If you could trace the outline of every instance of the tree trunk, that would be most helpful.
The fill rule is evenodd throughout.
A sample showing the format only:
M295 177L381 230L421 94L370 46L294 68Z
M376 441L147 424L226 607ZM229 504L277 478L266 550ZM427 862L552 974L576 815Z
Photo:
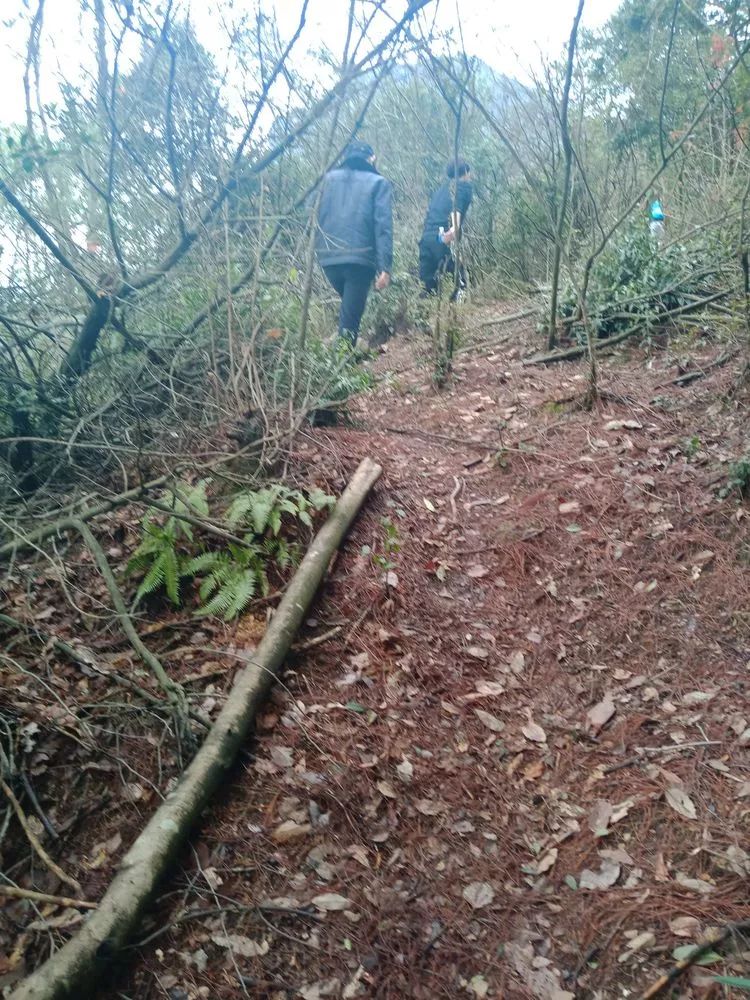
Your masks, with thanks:
M83 325L70 348L62 366L61 375L65 378L81 377L89 368L91 363L91 358L97 346L100 335L108 322L113 304L113 300L107 294L102 294L98 300L92 303Z
M562 196L556 228L555 239L547 346L551 351L556 345L557 314L563 246L564 229L570 195L573 153L569 127L569 104L578 31L585 0L579 0L578 6L569 40L565 79L561 105L560 126L564 157L564 170Z
M90 991L108 963L127 942L170 864L174 862L193 826L216 789L221 786L247 736L256 713L282 665L294 637L325 574L330 561L382 470L367 458L360 465L330 517L315 538L276 611L260 645L238 677L226 703L204 743L174 790L170 792L120 863L118 872L98 906L75 937L25 980L12 995L10 1000L72 1000L91 995Z

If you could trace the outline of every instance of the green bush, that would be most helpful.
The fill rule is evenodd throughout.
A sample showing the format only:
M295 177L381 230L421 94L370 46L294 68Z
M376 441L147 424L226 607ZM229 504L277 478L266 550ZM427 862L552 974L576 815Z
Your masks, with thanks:
M593 266L587 296L587 308L591 322L600 337L608 337L638 321L655 326L665 313L691 300L687 297L709 295L715 288L715 279L725 260L721 247L706 241L676 244L660 249L643 226L631 227L612 241ZM561 318L570 318L576 313L578 306L578 293L570 284L563 292L559 310Z
M394 335L402 335L416 329L424 328L429 322L429 304L427 300L420 297L421 285L415 277L407 272L399 270L394 273L391 286L383 293L371 293L362 323L362 331L372 347L382 345Z

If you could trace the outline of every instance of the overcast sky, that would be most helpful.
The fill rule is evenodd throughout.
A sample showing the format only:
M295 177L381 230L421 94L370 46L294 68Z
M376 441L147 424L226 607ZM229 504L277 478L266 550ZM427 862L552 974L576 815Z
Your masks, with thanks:
M442 30L455 29L460 11L465 46L470 54L479 56L494 68L509 74L523 76L525 68L538 62L540 55L553 56L558 54L566 42L577 3L573 0L437 0L437 25ZM27 38L29 18L28 7L35 9L36 4L27 0L0 0L3 16L12 18L25 9L25 16L16 20L15 26L0 26L0 123L23 120L23 52ZM80 0L47 0L45 17L43 97L53 97L53 80L56 69L62 66L67 76L88 56L81 46ZM343 34L349 0L310 0L305 48L314 49L325 43L335 49L337 37ZM221 37L211 0L193 0L189 5L201 41L209 48L220 47ZM263 0L265 11L275 11L281 32L286 36L294 29L300 7L300 0ZM583 24L589 27L597 27L604 23L619 5L619 0L587 0ZM257 0L233 0L234 12L255 9ZM391 10L398 14L404 10L404 0L391 0Z

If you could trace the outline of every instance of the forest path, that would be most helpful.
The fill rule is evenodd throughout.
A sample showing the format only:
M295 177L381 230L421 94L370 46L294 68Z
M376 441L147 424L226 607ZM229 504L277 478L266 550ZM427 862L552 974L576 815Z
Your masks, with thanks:
M116 995L140 998L326 997L421 998L622 996L625 989L639 993L672 964L671 952L713 926L747 913L750 859L741 846L749 810L748 581L739 555L746 544L745 519L709 487L742 429L733 414L711 409L724 369L686 388L660 387L676 374L667 352L649 366L640 350L603 366L604 402L590 413L574 406L586 386L584 367L522 368L518 359L533 334L529 321L498 330L504 342L458 355L453 382L440 393L430 387L426 344L395 341L373 367L393 373L353 404L353 426L307 432L297 458L340 481L367 454L384 464L384 476L334 565L303 640L330 636L297 656L258 722L258 738L207 819L156 912L151 937Z

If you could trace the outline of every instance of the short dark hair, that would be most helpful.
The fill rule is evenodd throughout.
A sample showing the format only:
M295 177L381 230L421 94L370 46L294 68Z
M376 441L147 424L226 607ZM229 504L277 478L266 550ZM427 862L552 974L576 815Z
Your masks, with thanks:
M449 162L447 166L446 172L449 179L453 179L457 177L460 179L470 172L470 164L466 160L458 158Z
M367 160L374 156L374 149L366 142L356 140L349 143L344 150L343 159L345 161L352 159L360 159Z

